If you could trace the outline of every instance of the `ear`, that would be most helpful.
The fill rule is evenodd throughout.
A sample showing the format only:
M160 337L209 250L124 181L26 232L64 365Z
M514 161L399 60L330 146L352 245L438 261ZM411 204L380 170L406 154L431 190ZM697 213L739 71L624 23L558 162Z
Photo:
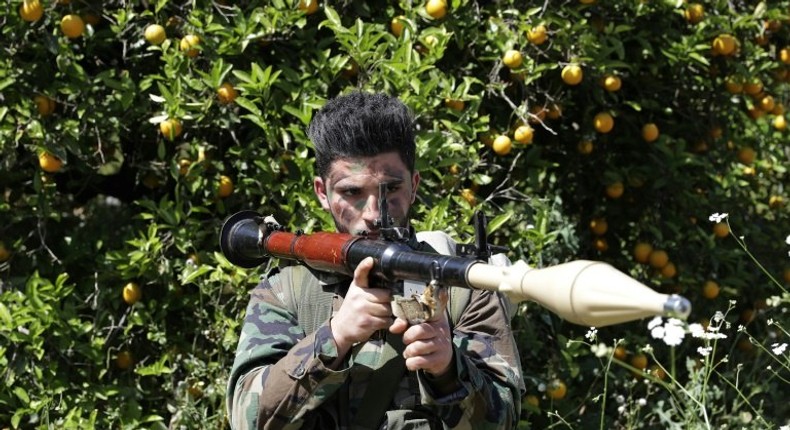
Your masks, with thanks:
M412 177L412 189L411 202L413 205L414 201L415 203L417 190L420 182L420 177L419 172L415 171Z
M327 185L324 181L319 175L314 178L314 191L320 202L322 207L326 210L330 210L329 200L327 194Z

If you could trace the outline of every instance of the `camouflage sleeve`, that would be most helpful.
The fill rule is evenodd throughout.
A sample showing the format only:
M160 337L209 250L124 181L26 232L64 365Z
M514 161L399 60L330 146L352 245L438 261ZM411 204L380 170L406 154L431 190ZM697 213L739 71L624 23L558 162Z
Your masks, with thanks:
M522 395L525 391L518 352L510 326L504 300L498 293L476 290L472 295L470 302L454 329L454 338L456 378L456 389L449 394L442 394L424 372L417 373L424 405L434 408L448 428L502 429L515 427L519 419Z
M286 309L282 300L282 289L278 281L278 276L274 276L263 282L252 291L241 333L229 381L227 403L232 428L242 430L262 428L299 428L311 419L312 412L341 386L347 377L347 370L334 371L326 367L337 358L337 352L329 324L325 323L309 336L305 336L297 321L297 317Z

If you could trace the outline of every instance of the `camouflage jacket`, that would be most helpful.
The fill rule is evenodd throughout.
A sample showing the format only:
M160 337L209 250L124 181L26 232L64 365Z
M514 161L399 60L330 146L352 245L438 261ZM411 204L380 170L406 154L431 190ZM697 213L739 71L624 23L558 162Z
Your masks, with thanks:
M405 371L394 395L368 390L368 382L381 365L379 361L389 333L382 331L372 339L353 348L338 371L327 367L338 358L328 319L322 323L314 333L304 334L297 317L285 303L290 287L278 273L261 282L252 292L229 381L227 405L232 428L241 430L319 428L351 429L362 399L371 395L393 399L378 428L387 429L411 428L415 429L474 428L478 430L513 428L517 424L520 412L520 398L524 390L518 353L510 327L504 299L498 294L486 291L473 291L465 312L452 328L456 374L439 382L423 372ZM322 287L336 290L332 300L333 313L339 309L348 285L347 281ZM312 288L322 288L318 282L311 282Z

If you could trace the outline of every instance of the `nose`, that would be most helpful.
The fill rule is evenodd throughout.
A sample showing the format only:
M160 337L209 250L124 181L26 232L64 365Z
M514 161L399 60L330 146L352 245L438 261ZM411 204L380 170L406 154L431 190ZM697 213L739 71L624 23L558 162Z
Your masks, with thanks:
M363 209L362 217L368 224L372 226L375 220L380 217L379 205L379 201L378 197L374 195L370 195L367 200L365 205Z

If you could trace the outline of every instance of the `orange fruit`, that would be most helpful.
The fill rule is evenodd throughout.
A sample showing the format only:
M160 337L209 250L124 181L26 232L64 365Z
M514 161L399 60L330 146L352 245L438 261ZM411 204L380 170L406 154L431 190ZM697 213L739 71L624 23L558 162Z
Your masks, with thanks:
M39 0L24 0L19 9L19 13L21 18L25 21L30 22L34 22L39 20L43 15L43 8Z
M56 106L56 102L48 96L39 94L34 97L34 101L36 104L37 109L40 115L44 117L51 115L54 111Z
M701 4L697 3L693 3L688 5L684 12L685 19L692 24L696 24L702 21L704 16L704 8Z
M618 346L614 348L613 356L614 358L622 361L626 359L627 355L627 352L624 346Z
M547 29L544 25L539 25L529 29L527 33L527 39L532 43L536 45L540 45L544 43L548 38Z
M174 118L170 118L160 123L160 130L164 137L168 140L172 141L176 138L182 134L183 128L181 123L178 119Z
M769 95L766 95L759 100L759 108L767 112L771 112L774 109L775 105L775 101L773 97Z
M715 281L709 280L703 284L702 293L705 298L710 299L714 299L719 295L720 291L720 286Z
M732 35L726 34L722 34L717 36L712 43L712 46L714 53L726 56L730 55L734 53L737 45L737 41Z
M729 77L725 82L725 87L728 92L732 94L741 94L744 90L744 86L741 78L735 77Z
M134 359L132 353L126 350L119 352L115 359L115 363L118 368L124 370L131 368L134 364Z
M573 63L567 65L562 69L561 73L561 77L564 83L568 85L574 86L579 84L583 79L583 70L580 65Z
M647 369L648 365L648 357L642 353L638 353L631 358L630 361L631 366L641 370Z
M50 173L54 173L58 172L61 168L63 163L58 157L46 151L42 151L38 157L40 166L43 171Z
M238 94L236 90L230 82L224 82L217 91L217 96L220 103L224 104L228 104L232 103L237 98Z
M741 312L739 316L739 321L745 324L747 324L753 321L755 317L755 313L754 309L750 308L746 308L741 311Z
M654 249L650 254L648 260L649 265L657 269L661 269L665 267L669 262L669 258L667 252L663 250L658 249Z
M562 114L562 110L560 105L556 104L551 104L553 105L550 105L546 115L549 119L558 119L560 118Z
M659 130L656 124L652 123L646 123L642 128L642 136L644 141L650 143L648 142L653 142L658 139L659 135Z
M185 175L187 174L192 163L189 159L182 159L178 161L179 167L179 174L181 175Z
M147 26L144 32L144 38L150 43L154 45L160 45L165 41L166 37L166 32L164 27L158 24L152 24Z
M600 252L605 252L609 249L608 242L604 237L596 237L593 242L593 245L596 250Z
M532 143L534 136L534 132L533 128L527 125L522 125L517 128L514 133L514 139L518 142L524 144L528 144Z
M738 160L742 163L746 165L750 165L754 162L756 154L755 150L750 147L745 147L740 149L737 155Z
M6 247L4 243L0 241L0 263L2 263L6 261L10 258L11 253Z
M85 29L85 24L83 20L79 15L73 14L68 14L63 17L61 21L60 26L62 31L68 38L72 39L80 37L83 33Z
M102 18L98 15L93 13L87 13L82 15L82 18L85 23L90 25L94 27L98 25L101 19Z
M725 222L720 222L713 225L713 232L715 236L719 238L723 238L728 236L730 232L728 224Z
M769 201L768 203L770 208L775 209L782 207L784 203L784 199L782 196L776 195L772 195L769 197Z
M393 18L390 23L390 30L396 37L400 37L403 32L405 25L404 23L406 19L406 17L402 15Z
M618 76L612 75L608 75L604 77L602 84L605 90L610 92L614 92L618 91L621 87L622 82Z
M663 368L662 368L657 364L655 364L651 366L650 367L649 373L654 377L658 379L663 380L665 379L667 375Z
M596 235L600 236L605 234L608 229L608 224L605 218L599 218L595 218L591 220L590 225L589 225L592 232Z
M783 277L784 281L786 284L790 284L790 267L786 268L785 268L783 272Z
M772 124L775 129L779 131L784 131L787 127L787 123L786 118L782 115L778 115L773 119Z
M196 57L199 53L201 51L197 48L200 44L200 39L197 35L189 34L186 35L180 40L179 45L180 50L187 56L192 58Z
M577 148L578 152L584 155L587 155L593 152L594 148L594 146L593 142L588 140L583 140L585 141L580 141L577 146Z
M790 64L790 47L783 47L779 52L778 56L781 62L785 64Z
M753 96L760 93L763 89L763 84L759 78L753 78L747 82L743 86L743 92L749 95Z
M619 181L610 184L606 186L605 192L608 197L613 199L617 199L621 197L624 192L624 184Z
M614 124L614 120L611 114L607 112L599 112L594 118L594 129L600 133L609 133L613 128Z
M649 261L650 256L653 250L653 246L650 244L645 242L641 242L636 244L633 253L635 261L646 265Z
M477 202L476 203L476 198L473 190L468 188L464 188L466 189L461 190L461 194L462 198L464 198L470 206L475 206Z
M425 5L426 13L430 16L435 19L441 19L446 15L447 11L447 4L445 0L428 0Z
M129 305L133 305L141 299L142 295L142 291L139 285L135 282L128 282L124 287L122 291L122 296L124 301Z
M501 156L507 155L511 151L512 147L512 143L510 138L505 135L498 135L494 140L492 147L495 153Z
M528 394L530 395L525 396L523 400L522 401L522 410L527 410L529 409L527 405L528 405L534 408L539 408L539 399L536 395L532 394Z
M298 5L298 9L304 11L308 15L314 14L318 10L319 6L317 0L300 0Z
M509 50L505 52L502 61L508 68L513 69L517 68L521 66L523 62L523 58L521 52L514 50Z
M447 98L444 101L444 105L448 108L452 110L459 111L463 111L465 107L465 102L462 100Z
M553 400L560 400L564 398L567 393L567 389L566 385L563 381L559 379L555 379L548 384L546 392L547 396Z
M674 263L673 262L669 262L661 269L660 273L662 277L667 278L671 278L676 276L677 274L677 269Z
M221 198L225 198L229 196L233 193L234 189L234 184L231 178L221 174L218 187L218 196Z

